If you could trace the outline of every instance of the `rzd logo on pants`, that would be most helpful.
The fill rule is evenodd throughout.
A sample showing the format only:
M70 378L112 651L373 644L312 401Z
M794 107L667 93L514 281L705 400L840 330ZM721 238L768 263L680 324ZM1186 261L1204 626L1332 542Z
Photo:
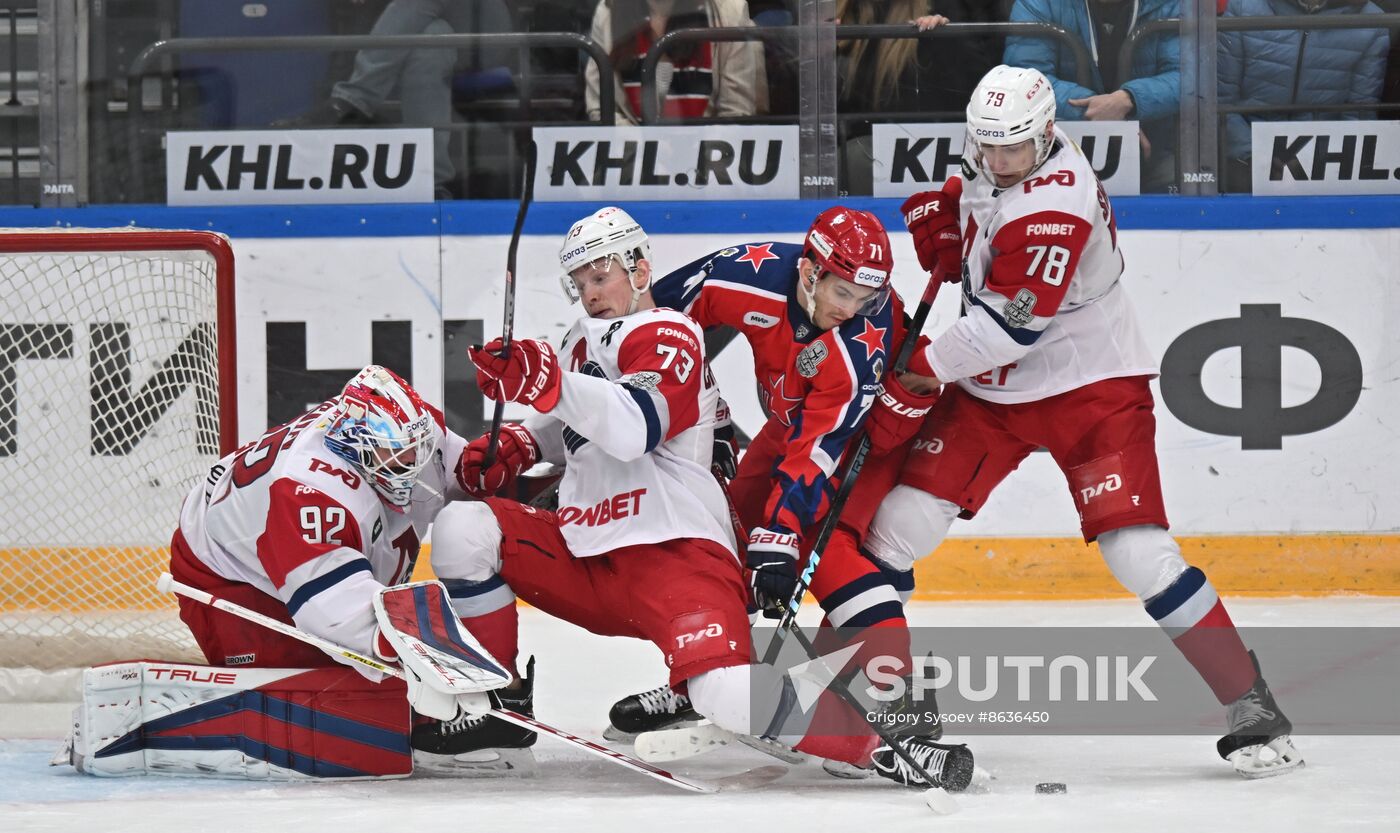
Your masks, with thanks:
M674 647L666 653L667 665L674 668L683 667L732 654L737 650L737 644L728 639L722 621L725 617L717 610L709 609L681 615L672 620L670 629Z
M1122 453L1114 453L1070 469L1068 473L1071 487L1082 522L1090 522L1134 509L1140 505L1140 495L1129 493L1124 487L1124 466Z

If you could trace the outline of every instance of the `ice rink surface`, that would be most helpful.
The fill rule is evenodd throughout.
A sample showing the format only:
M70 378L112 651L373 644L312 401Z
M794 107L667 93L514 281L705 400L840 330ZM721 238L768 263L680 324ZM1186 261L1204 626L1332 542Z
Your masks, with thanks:
M307 833L369 831L494 831L532 833L551 831L713 831L717 833L819 831L882 833L889 831L1115 831L1400 831L1400 737L1294 736L1308 766L1292 775L1244 782L1214 753L1214 736L1072 737L974 736L970 740L978 761L994 777L987 792L957 795L958 814L935 816L915 794L879 778L846 782L827 776L815 762L793 767L781 779L747 792L688 795L542 737L535 747L539 773L531 779L415 779L378 783L274 784L158 777L99 779L47 764L62 728L0 703L0 830L74 833L283 830ZM522 616L522 650L537 655L537 716L585 737L600 738L608 707L617 697L656 685L664 670L657 650L637 641L600 638L527 609ZM1136 602L922 603L911 606L911 622L918 625L997 626L1152 625ZM1400 598L1231 599L1230 611L1242 626L1400 626ZM696 778L717 777L775 762L751 749L726 749L673 767ZM1034 785L1049 780L1069 785L1064 795L1036 795ZM1286 710L1287 691L1276 691Z

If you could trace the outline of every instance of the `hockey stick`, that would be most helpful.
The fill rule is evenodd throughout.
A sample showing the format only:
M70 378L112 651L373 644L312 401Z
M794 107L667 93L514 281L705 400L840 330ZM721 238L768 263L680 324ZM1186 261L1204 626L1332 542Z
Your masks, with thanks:
M533 198L533 182L535 170L536 148L535 142L531 138L527 146L521 197L508 249L503 319L502 357L508 356L513 336L517 258L517 253L526 215ZM504 409L504 400L495 402L489 442L481 465L484 473L495 461L498 450Z
M796 616L826 547L837 527L840 516L857 480L870 448L870 440L867 432L861 431L855 448L844 460L837 474L840 484L818 534L796 588L785 609L763 660L764 664L772 664L776 661L785 633L796 629ZM906 369L917 341L942 283L941 271L936 271L930 275L918 307L904 338L890 374L898 374Z
M162 573L156 583L157 590L164 593L174 593L255 623L274 631L314 646L328 653L345 659L354 664L400 679L405 678L402 671L328 640L315 636L290 625L177 581L168 573ZM612 761L622 766L684 790L700 793L717 793L722 787L718 785L687 779L637 759L540 722L531 717L511 710L495 708L489 714L503 721L554 737L592 754Z

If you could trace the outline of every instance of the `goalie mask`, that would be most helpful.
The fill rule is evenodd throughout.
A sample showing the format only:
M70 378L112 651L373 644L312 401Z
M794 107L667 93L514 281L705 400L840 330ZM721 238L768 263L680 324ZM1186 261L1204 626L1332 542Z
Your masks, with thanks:
M635 312L639 299L650 287L650 282L638 289L634 278L639 260L652 260L648 238L642 227L623 208L607 207L575 223L566 235L560 250L560 262L563 272L560 279L566 296L573 302L579 302L581 295L572 275L584 267L609 268L610 260L615 258L625 270L632 285L632 302L627 314Z
M857 314L866 316L878 314L888 300L890 279L893 263L890 243L886 232L879 220L869 212L837 206L826 210L819 214L809 229L803 244L803 256L813 261L817 268L817 280L823 274L830 274L859 287L875 290L857 310ZM815 280L811 288L800 282L809 318L815 319Z
M422 469L432 457L437 443L433 426L434 416L418 394L398 375L380 366L370 364L346 385L339 398L325 437L326 447L363 474L386 503L400 511L407 506Z
M1034 140L1034 162L1027 174L1039 167L1048 157L1053 146L1053 129L1056 101L1050 82L1039 70L999 65L988 72L975 88L966 111L967 138L966 147L974 149L973 158L978 169L988 178L996 179L985 163L982 148L986 146L1011 146Z

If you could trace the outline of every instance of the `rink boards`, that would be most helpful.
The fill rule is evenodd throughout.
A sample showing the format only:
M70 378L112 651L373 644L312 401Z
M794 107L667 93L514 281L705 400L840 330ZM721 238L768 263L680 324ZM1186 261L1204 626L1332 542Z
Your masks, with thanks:
M1393 482L1400 463L1400 279L1400 207L1395 199L1200 200L1119 199L1120 241L1128 267L1123 281L1166 375L1156 384L1159 450L1169 517L1186 553L1225 592L1287 595L1338 592L1400 594L1400 505ZM404 369L430 401L446 402L449 420L464 434L478 431L490 414L464 377L463 344L500 331L505 253L514 203L445 203L431 206L232 209L105 208L62 212L0 212L3 225L73 224L211 228L230 234L237 257L239 436L246 442L292 409L319 400L362 364L377 360ZM1083 598L1122 593L1094 551L1077 540L1077 520L1063 478L1046 454L1034 454L996 493L978 518L954 527L955 538L919 566L919 594L925 598ZM650 233L658 270L669 271L711 251L746 241L799 241L806 222L824 203L628 204ZM578 314L558 289L557 239L590 205L542 204L533 207L520 250L515 335L556 340ZM762 422L746 349L734 342L713 357L716 374L741 428L751 435ZM896 288L917 298L923 282L907 235L895 233ZM927 332L938 333L958 316L956 293L946 292L935 307ZM849 200L898 228L896 200ZM120 546L148 546L156 564L165 541L120 541ZM172 526L178 507L151 506L152 516ZM88 511L102 511L102 494L94 494ZM60 541L62 547L113 543Z

